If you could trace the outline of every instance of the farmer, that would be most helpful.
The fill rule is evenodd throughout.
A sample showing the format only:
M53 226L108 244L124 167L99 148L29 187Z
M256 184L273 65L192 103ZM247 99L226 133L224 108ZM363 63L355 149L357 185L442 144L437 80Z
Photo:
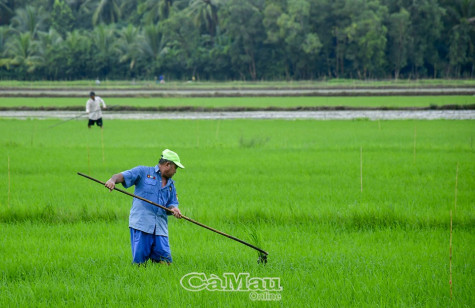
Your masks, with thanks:
M172 214L169 212L139 199L134 198L129 218L133 263L140 264L144 263L150 259L154 262L171 264L172 260L168 236L168 222L167 215L172 215L177 218L181 218L181 213L178 207L178 203L176 191L172 178L175 173L177 168L184 168L178 155L169 149L165 149L162 154L158 164L154 167L139 166L121 173L114 174L104 185L112 191L117 183L121 183L126 188L135 185L135 194L139 196L159 204L171 210Z
M102 104L104 109L106 109L107 108L105 103L99 96L95 96L95 92L90 91L90 99L87 101L86 106L86 112L89 114L88 129L96 123L101 129L103 125L101 107L100 109L100 104Z

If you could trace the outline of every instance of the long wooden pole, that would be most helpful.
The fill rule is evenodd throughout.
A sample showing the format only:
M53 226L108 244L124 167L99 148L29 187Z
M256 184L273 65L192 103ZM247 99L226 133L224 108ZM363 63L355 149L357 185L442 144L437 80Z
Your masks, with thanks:
M458 183L458 178L459 164L457 163L456 173L455 186L455 194L454 209L454 213L455 215L457 201L457 197Z
M360 148L360 181L361 193L363 190L363 160L362 145Z
M89 141L87 144L87 152L88 166L88 170L89 174L91 172L90 163L90 152Z
M414 164L416 161L416 145L417 133L416 126L414 126L414 151L413 149L414 154L413 152L414 158Z
M103 133L103 129L101 126L101 139L102 155L102 162L104 163L105 160L104 155L104 140Z
M268 254L267 252L255 246L235 237L218 230L205 225L192 219L182 215L182 218L186 220L202 227L219 234L234 240L254 249L267 256ZM163 209L170 213L174 212L165 207L154 202L136 195L132 194L128 192L118 188L113 189L130 196L141 200ZM77 174L91 180L104 185L106 183L79 172Z
M7 202L8 206L9 208L10 206L10 158L8 155L8 204Z
M451 301L452 299L452 258L452 210L450 210L450 231L449 250L449 280L450 296Z
M52 128L65 123L72 120L82 117L86 115L86 113L83 113L77 116L72 117L68 119L64 120L60 122L47 127L48 128Z

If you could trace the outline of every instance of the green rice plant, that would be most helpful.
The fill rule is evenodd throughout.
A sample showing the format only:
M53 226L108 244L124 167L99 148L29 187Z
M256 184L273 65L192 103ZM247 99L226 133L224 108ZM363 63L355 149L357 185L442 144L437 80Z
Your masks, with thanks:
M475 97L467 95L458 95L456 96L371 96L349 97L207 97L203 98L198 97L140 98L103 97L108 107L105 112L123 107L140 110L146 108L161 111L184 108L195 110L206 110L212 108L234 108L240 110L265 109L280 108L327 107L336 109L340 107L365 108L392 108L415 107L436 109L447 105L463 107L469 107L475 105ZM86 90L84 98L58 97L54 98L40 97L31 98L25 97L0 97L0 108L27 107L40 109L57 108L76 111L84 111L88 93Z
M246 231L247 236L247 240L252 244L257 247L265 247L264 244L264 240L263 242L262 236L254 225L242 225L243 227ZM257 251L258 259L258 263L267 263L267 255L260 251Z

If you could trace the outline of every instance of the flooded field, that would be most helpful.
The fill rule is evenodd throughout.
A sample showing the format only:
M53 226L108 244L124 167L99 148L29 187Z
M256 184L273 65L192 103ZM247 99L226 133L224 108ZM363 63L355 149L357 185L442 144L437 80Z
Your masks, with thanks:
M253 111L231 112L129 112L103 112L104 119L141 119L145 120L156 119L285 119L289 120L302 119L327 120L349 120L358 119L381 120L399 120L404 119L427 120L443 119L452 120L475 120L475 110L420 110L416 111L400 110L352 110L350 111ZM56 118L65 120L75 118L79 120L88 116L79 112L69 111L0 111L0 118L31 119L47 119Z
M475 89L472 87L449 87L445 88L351 88L323 89L317 88L295 89L253 89L249 88L225 89L142 89L103 89L97 90L102 95L106 97L232 97L287 96L353 96L408 95L475 95ZM0 96L5 97L83 97L89 90L83 89L1 89Z

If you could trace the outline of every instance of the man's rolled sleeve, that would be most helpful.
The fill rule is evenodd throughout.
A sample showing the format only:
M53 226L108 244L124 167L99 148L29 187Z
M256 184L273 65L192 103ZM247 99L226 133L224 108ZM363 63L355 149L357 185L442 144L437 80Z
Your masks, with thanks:
M140 177L142 166L139 166L132 169L122 172L122 174L124 178L124 182L122 183L123 187L127 188L133 185L135 185L136 182Z

